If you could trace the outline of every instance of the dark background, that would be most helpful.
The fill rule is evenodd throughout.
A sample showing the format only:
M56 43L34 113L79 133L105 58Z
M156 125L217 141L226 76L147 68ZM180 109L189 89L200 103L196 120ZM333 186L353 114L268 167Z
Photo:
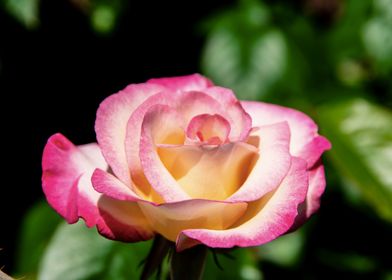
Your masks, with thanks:
M41 174L41 154L47 139L56 132L61 132L77 145L95 141L94 125L96 109L105 97L124 88L128 83L143 82L152 77L174 76L194 73L199 71L199 57L202 49L203 39L195 28L200 20L231 2L224 1L131 1L125 9L117 29L108 36L98 35L91 28L87 17L72 5L70 1L58 0L47 0L42 2L40 12L40 25L37 30L29 31L0 9L0 56L1 130L2 148L1 157L3 165L0 207L0 267L4 265L7 271L11 269L19 227L24 214L36 201L43 197L40 180Z

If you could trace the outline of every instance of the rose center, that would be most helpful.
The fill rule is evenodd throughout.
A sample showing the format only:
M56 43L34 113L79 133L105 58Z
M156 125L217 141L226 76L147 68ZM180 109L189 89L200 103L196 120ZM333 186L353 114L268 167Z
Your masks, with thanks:
M228 121L222 116L217 114L213 115L207 114L202 114L197 116L193 117L188 126L186 132L187 138L192 142L200 142L205 144L216 145L222 144L228 142L228 138L230 131L230 125Z

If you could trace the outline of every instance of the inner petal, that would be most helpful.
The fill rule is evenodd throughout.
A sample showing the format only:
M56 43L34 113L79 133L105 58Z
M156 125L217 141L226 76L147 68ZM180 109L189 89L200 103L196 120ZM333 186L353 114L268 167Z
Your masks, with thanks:
M215 200L223 200L235 193L247 178L258 158L258 151L254 146L240 142L214 146L205 145L201 146L192 145L180 146L172 146L162 145L158 146L158 153L163 164L186 193L193 198L197 198Z
M187 136L190 140L197 141L204 143L216 145L221 144L227 142L230 131L230 124L225 118L220 115L216 114L212 115L208 114L200 114L202 115L195 116L190 122L187 128Z

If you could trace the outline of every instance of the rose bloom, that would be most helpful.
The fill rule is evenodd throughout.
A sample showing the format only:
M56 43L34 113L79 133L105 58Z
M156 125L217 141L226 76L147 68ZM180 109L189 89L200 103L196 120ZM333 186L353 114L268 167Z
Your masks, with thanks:
M320 159L323 152L331 147L329 141L317 133L317 126L308 116L296 110L266 103L249 101L238 101L231 89L215 86L209 79L197 74L189 76L155 79L139 84L132 84L116 94L110 96L102 102L97 112L95 128L98 143L76 146L61 134L55 134L48 141L43 153L43 189L50 205L71 224L82 218L89 227L95 226L102 235L110 239L132 242L151 239L156 233L175 243L178 251L200 244L215 247L227 248L235 246L243 247L261 245L297 228L319 208L320 199L325 187L324 169Z

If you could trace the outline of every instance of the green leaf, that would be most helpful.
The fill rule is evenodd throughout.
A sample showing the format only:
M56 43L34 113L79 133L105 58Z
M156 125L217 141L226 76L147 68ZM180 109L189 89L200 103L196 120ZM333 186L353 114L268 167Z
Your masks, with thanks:
M39 22L38 13L39 15L39 6L40 0L5 0L5 9L21 23L28 28L34 28L38 26Z
M236 280L240 279L247 280L259 280L263 279L262 272L258 269L257 264L257 258L256 253L254 250L246 248L238 248L236 249L224 250L220 253L216 253L216 257L218 262L222 269L218 267L214 260L213 253L211 252L208 254L207 259L205 271L203 279L219 279ZM221 253L226 251L226 254ZM218 252L220 250L215 250Z
M48 247L42 260L39 272L39 279L43 280L60 279L66 280L79 279L139 279L141 270L138 266L146 256L151 242L142 242L131 244L127 244L108 240L98 234L95 229L87 229L83 222L72 225L69 225L64 223L59 226Z
M48 244L50 239L61 219L61 218L44 200L33 207L24 219L21 229L21 235L19 239L19 246L17 254L16 273L29 279L35 279L38 269L39 263L44 251Z
M286 41L281 31L269 25L269 14L268 9L259 2L255 1L243 1L239 8L227 12L213 23L212 29L208 36L202 59L202 68L205 74L210 77L216 83L233 89L241 99L257 99L266 95L285 73L288 53Z
M333 148L329 153L337 170L350 184L344 184L347 186L354 186L360 194L361 197L382 217L392 223L392 113L386 109L371 103L363 99L352 99L349 100L323 106L319 111L319 121L325 135L331 140Z

